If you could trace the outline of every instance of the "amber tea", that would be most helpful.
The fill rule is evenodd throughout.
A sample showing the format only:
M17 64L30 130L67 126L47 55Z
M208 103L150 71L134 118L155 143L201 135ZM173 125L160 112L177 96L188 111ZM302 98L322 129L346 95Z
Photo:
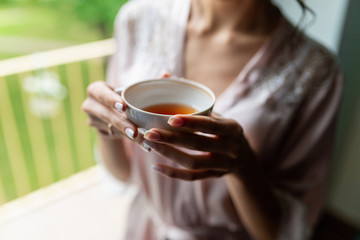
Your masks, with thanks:
M174 130L168 123L169 117L178 114L188 114L209 116L215 103L215 95L209 88L196 82L180 78L166 78L164 79L155 79L136 82L123 88L115 91L120 92L123 99L127 107L125 111L126 117L142 131L148 130L152 128L156 128Z
M167 115L184 114L191 114L196 112L196 109L190 106L182 104L170 103L166 103L164 104L159 104L153 105L143 108L143 110L149 112L159 114Z

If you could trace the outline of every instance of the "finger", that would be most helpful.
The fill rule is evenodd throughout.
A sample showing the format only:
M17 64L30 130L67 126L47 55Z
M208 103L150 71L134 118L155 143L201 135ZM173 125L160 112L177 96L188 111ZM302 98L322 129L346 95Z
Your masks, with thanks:
M116 115L116 117L120 117L122 114L115 111L113 111L109 108L100 103L96 100L92 98L87 98L84 102L82 106L82 110L89 115L96 117L102 121L106 123L108 123L111 121L112 117L112 115Z
M147 148L150 148L159 154L181 165L186 168L196 170L203 170L208 169L208 170L212 169L226 171L230 169L235 163L233 159L227 156L220 154L204 152L186 152L180 149L166 144L158 143L151 142L147 140L144 140L144 143Z
M222 118L215 118L207 116L191 115L176 115L169 118L168 124L173 127L191 131L197 131L216 135L221 136L230 136L237 135L242 132L242 128L235 120Z
M154 165L152 166L153 170L154 170L168 177L173 178L189 181L193 181L203 179L217 177L221 177L227 173L228 172L213 170L189 170L176 168L161 164L157 164L159 165Z
M88 119L88 125L89 125L96 128L98 131L106 137L110 138L111 139L121 138L124 134L124 132L120 130L119 131L116 127L112 126L112 130L113 134L111 136L109 133L108 124L102 121L102 120L90 115ZM142 149L148 152L152 151L150 150L152 149L145 149L143 145L143 139L144 141L143 134L138 131L136 136L134 137L133 141L139 145Z
M111 135L109 134L109 130L107 126L105 126L105 123L101 120L93 116L89 115L88 119L87 120L88 125L92 127L96 128L96 130L104 136L108 137L109 138L115 138L117 134L114 127L112 130L113 134ZM121 134L118 135L122 135L122 132Z
M211 117L217 118L221 118L221 114L220 114L216 112L212 112L211 115Z
M140 134L137 131L133 133L126 129L129 129L125 127L124 130L119 129L113 125L111 126L111 130L112 134L109 134L109 127L108 123L106 123L99 119L98 118L89 116L88 121L88 125L93 127L95 128L103 134L108 135L113 138L118 138L126 134L128 137L136 142L142 142L143 137L141 136L140 138Z
M100 119L96 117L89 115L87 122L89 126L94 127L103 132L107 132L107 127L104 125L107 124Z
M233 146L232 142L228 141L225 139L221 139L219 136L206 134L208 135L200 134L202 135L192 132L188 132L172 131L160 129L151 129L145 133L144 138L151 141L174 145L193 150L208 152L214 152L226 154L231 154L229 146Z
M113 108L119 111L125 111L126 107L125 103L119 94L115 93L113 89L108 85L104 82L100 81L90 84L88 88L87 87L87 92L90 97L96 99L97 101L110 108Z
M109 135L109 130L108 123L103 122L102 120L96 117L90 115L88 118L88 125L95 128L101 132L107 135ZM112 135L116 137L117 136L122 136L123 134L123 132L117 128L113 126L112 125L112 130L110 130L114 133Z
M112 124L114 128L116 128L126 135L130 138L133 139L137 137L138 133L137 128L133 123L128 120L124 113L121 113L117 111L108 108L91 98L87 98L84 102L82 107L85 113L86 112L89 116L93 116L99 119L106 124L111 123Z

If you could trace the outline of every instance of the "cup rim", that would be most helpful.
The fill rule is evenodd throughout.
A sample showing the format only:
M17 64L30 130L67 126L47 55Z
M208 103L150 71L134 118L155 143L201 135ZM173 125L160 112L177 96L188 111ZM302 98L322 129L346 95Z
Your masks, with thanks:
M127 101L125 97L125 93L130 89L142 84L157 81L155 82L170 81L174 81L182 83L200 88L202 90L211 97L212 100L210 106L205 109L189 114L185 114L188 115L197 115L208 111L214 106L216 99L216 97L214 93L211 89L204 85L200 83L183 78L171 77L167 77L169 78L151 79L143 80L129 85L125 87L121 93L121 98L125 101L126 105L140 112L151 115L158 116L164 116L169 117L174 115L160 114L146 111L140 108L136 107L132 104Z

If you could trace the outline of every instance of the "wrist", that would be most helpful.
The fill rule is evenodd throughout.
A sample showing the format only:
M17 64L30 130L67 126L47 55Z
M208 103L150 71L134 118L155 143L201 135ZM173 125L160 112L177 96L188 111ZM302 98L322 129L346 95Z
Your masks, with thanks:
M247 186L251 184L254 184L255 181L258 181L260 176L259 171L258 171L255 169L250 168L245 170L244 168L240 169L237 169L232 172L228 174L230 179L231 179L234 181L235 181L244 186Z
M249 150L247 156L242 159L240 159L240 163L238 167L234 169L235 170L230 173L231 174L240 179L243 181L252 181L253 178L259 178L261 174L261 170L259 164L258 165L258 160L254 152L249 148Z

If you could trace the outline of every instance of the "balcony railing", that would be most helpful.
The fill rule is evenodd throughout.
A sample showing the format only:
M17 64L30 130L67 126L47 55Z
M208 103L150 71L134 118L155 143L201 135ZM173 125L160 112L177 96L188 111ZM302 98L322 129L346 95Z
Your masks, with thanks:
M86 124L86 115L80 111L81 102L86 98L86 87L91 82L104 79L104 71L106 63L106 58L114 52L115 45L112 39L55 50L7 60L0 62L0 204L7 202L78 172L94 165L93 146L95 139L95 134Z

